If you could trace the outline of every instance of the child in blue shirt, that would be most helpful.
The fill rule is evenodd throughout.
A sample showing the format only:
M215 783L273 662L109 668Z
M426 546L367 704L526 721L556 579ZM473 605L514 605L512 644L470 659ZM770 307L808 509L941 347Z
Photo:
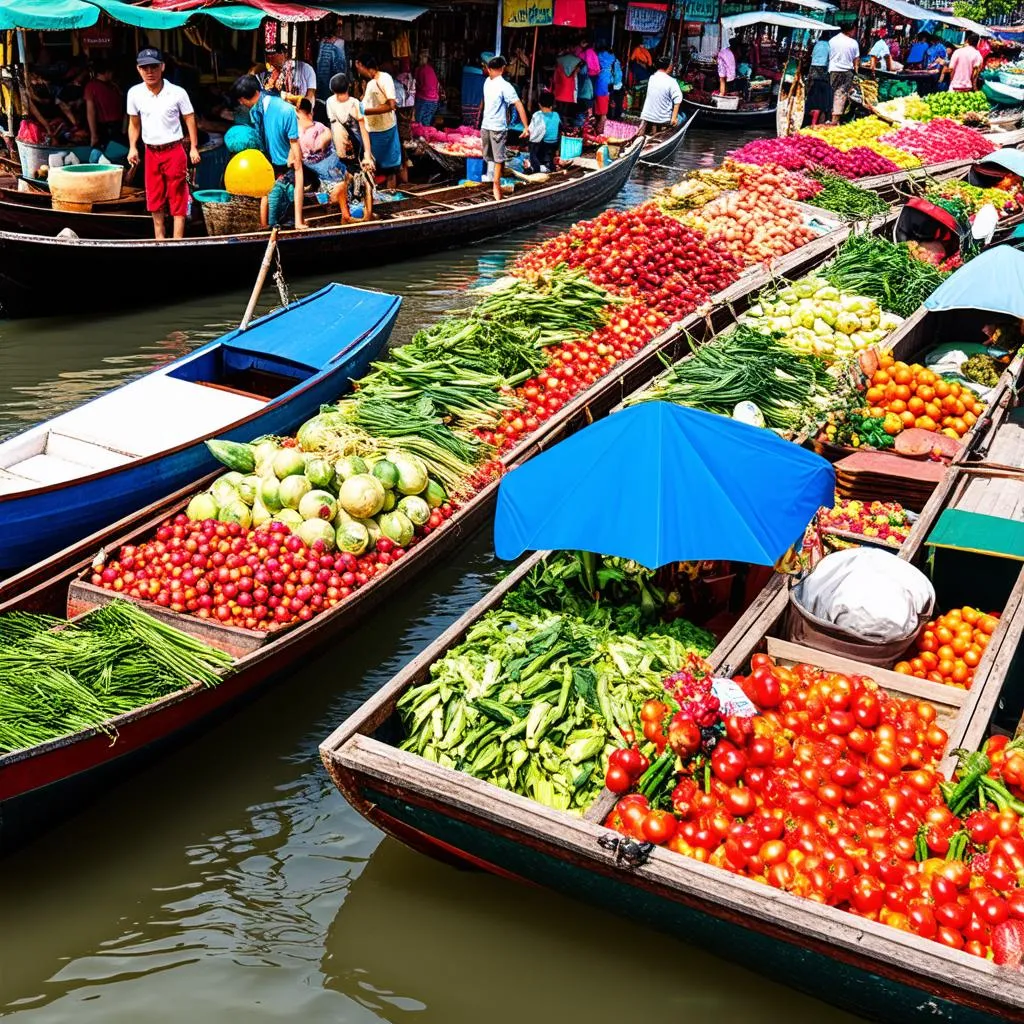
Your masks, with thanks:
M530 166L532 172L553 170L555 165L555 154L560 128L560 115L554 111L554 94L549 90L543 90L539 97L540 108L534 113L528 128L530 156Z

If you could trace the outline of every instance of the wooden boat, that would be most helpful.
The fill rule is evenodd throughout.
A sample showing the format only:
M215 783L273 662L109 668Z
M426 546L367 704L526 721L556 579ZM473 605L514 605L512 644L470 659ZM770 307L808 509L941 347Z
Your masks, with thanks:
M249 440L258 435L288 433L344 389L350 379L360 376L387 343L401 302L394 296L333 284L240 330L236 330L159 369L72 410L0 442L0 572L33 563L102 526L199 477L217 465L203 443L209 437Z
M354 593L345 603L243 654L223 683L212 689L194 687L111 721L117 740L93 729L0 758L0 851L14 847L81 806L85 798L134 770L138 764L211 723L286 669L299 657L309 657L354 625L411 579L465 540L489 520L498 487L494 482L469 501L438 531L385 573ZM508 467L516 466L609 410L624 396L649 381L662 369L664 358L677 359L688 350L691 337L698 343L727 326L776 274L802 275L828 257L852 228L846 225L779 260L773 268L753 267L740 281L718 296L711 311L692 315L651 342L644 350L619 365L588 391L577 397L503 458ZM183 509L191 495L208 484L212 476L165 497L74 544L45 561L0 584L0 613L16 609L65 615L70 585L89 569L98 549L112 550L148 534L165 519ZM174 624L191 632L202 626L202 619L175 615ZM214 631L213 642L223 643L224 632Z
M375 220L341 225L336 212L311 217L308 230L281 232L277 246L288 273L323 272L349 264L356 252L362 265L373 265L479 240L572 210L581 210L607 201L622 188L642 154L643 142L632 143L615 162L594 171L574 165L543 183L517 185L513 195L497 203L486 189L453 188L376 206ZM67 239L0 231L0 307L8 317L73 310L80 312L118 301L116 290L95 288L95 280L131 280L137 301L164 293L166 280L188 279L194 288L210 291L253 279L267 242L268 232L177 240ZM55 291L47 285L56 278L63 286Z
M665 131L653 133L645 143L641 158L642 163L654 165L668 163L675 154L693 123L693 117L686 117L677 125ZM634 118L630 115L624 115L623 120L627 123L640 123L638 118Z
M981 88L985 95L990 101L998 106L1014 107L1024 103L1024 88L994 80L987 80L981 82Z
M1024 1020L1024 975L933 942L764 885L660 848L633 860L622 858L617 835L600 825L616 799L606 791L582 818L571 816L396 748L402 734L395 703L407 689L428 679L431 665L461 641L479 618L499 602L545 555L534 554L338 728L319 748L326 768L343 795L367 820L407 845L437 859L552 888L657 927L825 1001L886 1024L945 1019L976 1024ZM808 662L831 670L872 676L889 692L931 701L949 737L947 752L961 746L976 747L984 737L1024 629L1024 574L1022 570L1001 594L1004 615L978 667L971 691L962 691L838 657L788 640L784 622L789 597L784 587L767 588L708 659L722 676L741 670L762 649L786 664ZM925 511L898 557L921 562L924 542L948 496ZM1003 419L993 425L995 452L1005 429L1016 431L999 449L1002 458L1016 458L1017 473L1024 469L1024 428ZM969 469L957 465L949 473L954 494L975 485L962 482ZM1015 496L1001 507L1018 516L1024 500L1024 485L1017 480ZM961 592L960 599L981 603L982 597Z
M774 102L765 106L752 109L738 108L734 110L717 107L711 104L704 104L691 100L684 94L680 106L687 114L689 119L699 115L701 127L728 129L735 131L751 130L775 126L777 103Z

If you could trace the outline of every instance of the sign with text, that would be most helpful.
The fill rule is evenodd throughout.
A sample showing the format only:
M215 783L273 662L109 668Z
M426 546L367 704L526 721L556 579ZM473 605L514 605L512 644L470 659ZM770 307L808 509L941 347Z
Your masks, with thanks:
M625 27L627 31L640 33L646 35L658 35L664 30L668 19L668 5L655 3L628 3L627 8Z
M719 0L685 0L684 8L686 21L706 23L717 21L720 15L720 5Z
M551 26L554 22L554 0L504 0L503 7L503 26L511 28L538 27Z

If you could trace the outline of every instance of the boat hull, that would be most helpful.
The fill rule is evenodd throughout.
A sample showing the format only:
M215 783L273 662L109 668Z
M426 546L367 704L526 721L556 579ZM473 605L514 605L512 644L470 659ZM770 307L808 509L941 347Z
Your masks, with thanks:
M761 110L725 110L688 101L684 95L681 105L691 118L699 115L701 127L710 128L725 128L737 130L774 127L776 122L776 107L772 106Z
M121 304L117 290L95 288L95 280L132 280L134 302L166 297L167 280L187 280L192 290L212 291L251 282L258 270L266 247L267 233L165 241L131 240L64 239L0 231L0 308L6 316L26 316L100 308L103 303ZM332 272L350 264L355 252L362 266L376 265L457 246L510 231L526 224L607 202L622 188L642 154L639 145L606 168L577 179L508 198L501 202L450 208L445 212L279 234L278 248L287 274ZM53 279L63 282L60 290L49 287Z
M0 522L5 527L0 548L0 574L29 565L184 486L216 468L217 463L202 440L165 454L131 462L108 473L0 498ZM398 303L348 355L277 401L269 403L267 409L218 435L225 439L245 442L263 434L286 435L319 411L321 405L335 401L350 379L361 377L386 344L398 313Z

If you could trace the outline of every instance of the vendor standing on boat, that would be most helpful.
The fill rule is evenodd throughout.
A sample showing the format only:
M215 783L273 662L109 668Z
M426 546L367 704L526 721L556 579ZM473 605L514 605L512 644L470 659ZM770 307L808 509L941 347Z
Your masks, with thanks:
M395 189L397 173L402 169L403 156L397 123L397 102L395 84L390 74L380 70L375 55L365 53L356 60L356 71L367 82L363 96L363 108L366 125L370 137L372 153L378 172L386 176L387 189Z
M192 104L185 90L163 79L164 63L159 50L148 48L140 51L137 58L137 66L142 82L132 87L127 94L129 148L128 163L133 167L139 163L138 145L140 138L146 147L145 180L147 207L153 218L155 239L165 239L165 204L173 219L173 238L184 238L189 199L187 176L189 160L193 166L200 163L196 118ZM187 158L183 145L182 121L188 130L190 148Z
M658 58L655 64L655 71L648 81L646 96L641 113L641 121L638 134L650 134L652 130L674 126L677 122L682 99L682 92L678 83L671 73L672 62L670 58L664 56Z
M970 31L966 33L964 44L953 53L949 63L950 92L967 92L976 90L978 75L984 62L977 46L980 37L975 33Z
M86 84L84 90L84 99L86 107L86 118L90 133L90 145L94 148L101 148L111 141L122 141L124 137L124 97L122 92L113 80L113 69L106 61L96 60L93 69L93 79Z
M873 30L877 38L868 55L870 69L872 73L880 69L884 71L894 70L890 49L886 39L887 31L884 26Z
M505 58L499 55L492 58L487 65L487 77L483 89L483 111L481 125L482 159L494 164L493 193L496 202L501 200L501 176L507 155L506 150L508 130L508 112L510 107L515 109L523 126L523 134L527 133L528 116L516 90L504 77L504 70L507 64Z
M717 55L717 67L719 79L719 94L724 96L736 87L731 85L736 81L737 68L735 55L731 48L731 42L728 36L723 39L723 44Z
M830 82L833 93L832 117L831 124L837 125L844 111L853 82L854 73L859 69L860 59L860 48L855 37L856 24L851 22L843 26L829 42L830 56L828 65Z
M294 104L304 97L314 102L316 98L316 73L311 65L300 60L288 58L286 45L277 44L266 49L267 70L257 76L264 91Z
M831 118L833 98L828 69L830 54L829 41L820 37L811 51L806 105L809 113L812 125L816 125L821 121Z

